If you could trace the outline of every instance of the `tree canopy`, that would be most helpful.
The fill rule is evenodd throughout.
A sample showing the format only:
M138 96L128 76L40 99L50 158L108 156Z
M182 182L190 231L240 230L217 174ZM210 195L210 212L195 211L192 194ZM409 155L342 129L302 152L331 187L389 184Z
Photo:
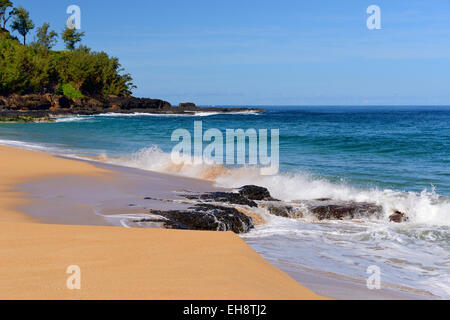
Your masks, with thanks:
M19 34L23 36L23 40L24 46L26 43L26 36L35 26L33 22L30 18L29 16L29 12L24 8L20 7L15 10L15 13L14 18L11 25L12 30L16 30Z
M46 23L36 29L35 40L31 45L26 45L26 37L34 27L28 11L21 7L14 9L10 0L0 0L0 22L2 22L7 11L15 13L11 25L11 31L16 31L23 36L23 44L16 40L5 29L0 34L0 95L6 96L15 93L19 94L40 93L49 93L69 95L73 97L92 96L129 95L135 87L129 74L124 72L118 59L110 56L104 52L96 52L83 45L75 46L81 42L84 32L79 32L74 29L66 28L61 36L66 45L67 51L53 51L59 34L50 29L50 24Z
M38 28L36 33L35 44L49 50L55 46L57 42L58 33L53 30L50 30L50 25L49 23L45 23L40 27Z
M77 43L81 42L82 38L86 34L83 32L77 32L75 28L72 28L66 27L61 36L66 45L67 50L74 50Z
M13 6L12 2L9 0L0 0L0 22L3 29L5 29L6 25L10 18L14 16L16 12L16 10Z

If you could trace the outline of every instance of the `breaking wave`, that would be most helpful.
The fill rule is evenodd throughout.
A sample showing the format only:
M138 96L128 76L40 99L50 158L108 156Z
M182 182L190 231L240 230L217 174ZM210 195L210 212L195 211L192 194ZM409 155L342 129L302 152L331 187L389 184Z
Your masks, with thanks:
M344 183L338 184L306 174L296 173L282 173L272 176L262 176L258 167L229 168L219 165L186 164L174 165L169 154L155 146L142 149L126 158L118 159L102 159L108 162L153 171L209 180L222 187L235 188L250 184L267 187L273 196L285 201L331 198L336 200L370 202L383 206L384 217L368 219L363 223L348 221L331 221L320 223L289 219L265 214L260 208L256 209L267 223L242 236L253 248L274 264L285 270L297 270L308 269L335 275L337 279L342 276L364 282L366 278L366 268L371 265L381 266L383 273L383 288L388 288L418 297L427 298L449 298L450 294L448 255L450 236L450 198L438 195L433 189L420 192L405 192L386 189L359 189ZM396 210L407 213L410 222L400 224L390 223L388 217ZM324 260L328 261L324 268Z
M211 111L201 111L189 113L179 114L166 114L144 113L137 112L133 113L105 113L96 115L88 116L81 115L60 117L55 120L56 123L71 122L79 122L84 121L94 122L97 117L205 117L221 115L259 115L261 112L250 110L248 111L240 111L223 113Z
M310 200L322 198L330 198L345 201L372 202L383 207L386 221L395 210L407 213L411 224L417 224L443 226L450 226L450 199L437 194L434 189L420 192L405 192L387 189L359 189L343 183L338 184L303 173L281 173L271 176L262 176L258 167L252 167L228 168L222 165L193 164L189 163L176 164L171 161L171 156L156 146L148 148L142 149L128 157L122 158L112 158L104 157L98 160L120 165L147 170L213 181L220 187L235 188L245 185L254 184L268 188L273 196L284 201L303 200Z
M163 151L157 146L142 149L132 154L121 157L111 157L105 154L93 157L71 153L75 151L44 144L38 144L15 141L0 140L1 144L48 152L80 159L86 159L157 172L213 181L217 186L235 188L250 184L267 187L273 196L285 201L331 198L336 200L370 202L383 206L384 216L380 219L369 219L363 223L350 221L330 221L319 223L312 223L308 221L289 219L266 214L260 207L258 212L267 223L262 225L243 237L253 248L274 264L285 270L294 268L315 270L364 281L366 267L374 264L383 268L383 287L407 292L430 298L440 297L446 299L450 298L450 283L447 275L450 271L448 256L450 240L450 198L438 195L433 189L420 192L407 192L385 189L360 189L344 183L335 183L303 173L282 173L272 176L262 176L258 167L227 168L221 165L193 164L189 163L174 164L169 153ZM400 224L388 223L388 217L395 209L407 213L410 222ZM121 215L116 217L105 217L121 226L136 227L124 224L128 216Z

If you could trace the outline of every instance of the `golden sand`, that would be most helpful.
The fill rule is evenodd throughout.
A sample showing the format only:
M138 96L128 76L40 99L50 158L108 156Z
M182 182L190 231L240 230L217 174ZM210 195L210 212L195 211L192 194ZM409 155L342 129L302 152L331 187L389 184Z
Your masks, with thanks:
M98 168L88 163L80 161L74 161L56 157L48 154L3 146L0 146L0 222L30 222L34 220L15 209L20 205L27 201L20 197L24 196L17 190L16 185L29 180L33 178L56 175L101 176L105 177L108 171L103 169Z
M230 232L205 232L152 229L127 229L123 228L49 225L40 224L15 209L25 201L24 195L17 191L15 185L33 178L54 175L96 176L108 179L108 171L96 167L89 163L64 159L41 153L0 146L0 299L317 299L321 298L266 261L236 235ZM81 290L69 290L65 284L69 276L66 272L70 265L79 266L81 271ZM74 214L72 211L61 214Z

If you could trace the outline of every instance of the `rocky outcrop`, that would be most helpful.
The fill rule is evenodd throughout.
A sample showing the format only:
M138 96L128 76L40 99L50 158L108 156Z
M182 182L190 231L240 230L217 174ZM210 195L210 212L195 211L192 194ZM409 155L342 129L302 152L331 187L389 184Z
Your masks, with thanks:
M291 204L280 202L268 202L259 205L266 209L271 214L282 217L297 219L309 216L314 218L320 221L325 220L340 220L377 217L378 218L382 217L383 209L382 207L372 203L360 202L347 202L328 199L321 200L312 200L297 201Z
M240 192L212 192L198 195L192 194L183 195L183 197L195 202L193 206L185 210L153 211L148 219L135 222L147 222L160 223L164 228L199 230L230 231L237 233L247 233L254 227L254 218L258 225L266 222L260 210L254 208L265 209L267 213L284 218L297 219L312 217L320 221L327 220L339 220L369 218L380 218L384 216L382 207L376 204L367 202L341 201L327 198L312 200L304 200L289 202L285 202L272 198L269 191L265 188L254 186L245 186L237 190ZM403 222L408 221L407 216L397 210L389 219L393 222ZM236 209L231 205L239 205Z
M128 97L110 96L104 100L104 105L110 108L114 105L120 107L121 110L147 109L162 110L168 110L172 108L171 104L169 102L157 99L140 98L132 97Z
M142 98L111 96L106 98L102 97L85 97L77 99L71 99L62 95L46 94L36 94L20 95L14 94L7 97L2 97L1 99L4 105L11 110L20 110L25 111L38 110L61 109L84 110L91 112L108 110L114 107L124 111L138 109L161 110L169 110L173 108L168 102L162 100Z
M199 195L185 195L186 199L194 200L210 202L215 202L226 203L231 204L246 205L250 207L258 207L257 203L245 197L238 193L226 192L210 192L212 193L207 193Z
M383 212L383 208L375 204L366 202L340 201L334 200L316 201L302 201L300 202L308 213L320 220L336 220L353 219L362 218L381 217Z
M251 207L258 207L258 204L254 201L279 201L279 200L272 198L269 191L265 188L252 185L242 186L244 187L239 188L238 193L232 192L213 192L197 195L184 195L187 199L194 200L210 202L218 202L231 204L244 205Z
M406 222L410 219L405 214L399 211L394 211L396 212L389 217L390 222L401 223Z
M304 217L303 213L300 208L296 208L292 206L284 204L282 202L278 203L268 203L267 205L263 205L261 206L266 208L270 214L282 217L295 219L299 219Z
M2 112L8 112L11 114L20 112L23 115L35 116L36 112L47 112L47 115L55 115L78 114L92 115L111 112L120 113L131 113L136 112L162 114L183 114L187 113L191 114L198 111L207 112L227 112L249 110L264 112L262 109L250 109L242 108L238 109L222 108L202 108L198 107L193 103L183 103L176 107L172 106L169 102L157 99L142 98L138 98L130 96L87 97L76 99L71 99L66 96L46 93L47 94L36 94L20 95L14 94L7 97L0 96L0 104Z
M190 110L194 110L196 109L196 105L193 103L189 102L187 103L180 103L178 107L179 109Z
M248 186L244 186L239 189L239 194L244 197L250 200L261 201L279 201L273 198L272 198L270 193L267 188L251 185L246 185Z
M273 198L267 188L251 185L238 188L238 193L232 192L214 192L197 195L183 195L188 199L200 202L204 202L234 204L251 208L261 208L266 209L269 214L287 218L299 219L310 215L318 220L337 220L367 218L381 218L383 215L383 208L373 203L335 200L327 198L314 200L305 200L290 202L284 202Z
M254 226L252 219L234 208L219 206L204 204L200 204L185 210L157 211L152 211L151 214L155 217L148 220L152 222L162 222L165 228L174 229L205 230L216 231L232 231L238 234L249 232ZM162 221L160 217L164 218Z
M5 109L10 110L36 111L48 110L52 107L52 103L46 95L42 95L34 94L22 96L15 94L8 97L3 97L2 100Z

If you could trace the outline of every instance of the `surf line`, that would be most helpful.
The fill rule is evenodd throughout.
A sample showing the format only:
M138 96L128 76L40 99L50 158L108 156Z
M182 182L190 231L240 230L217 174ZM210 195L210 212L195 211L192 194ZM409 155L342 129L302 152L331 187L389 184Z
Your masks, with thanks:
M270 156L268 145L268 129L261 129L257 130L252 128L246 130L242 129L226 129L225 134L220 130L216 128L209 129L203 133L203 121L194 121L194 130L193 139L190 130L182 128L174 130L171 136L171 142L180 142L172 149L171 156L172 162L178 165L192 164L197 165L201 165L205 164L210 165L259 165L261 175L274 175L278 173L279 169L279 129L270 129ZM204 141L209 143L204 149L203 145Z

